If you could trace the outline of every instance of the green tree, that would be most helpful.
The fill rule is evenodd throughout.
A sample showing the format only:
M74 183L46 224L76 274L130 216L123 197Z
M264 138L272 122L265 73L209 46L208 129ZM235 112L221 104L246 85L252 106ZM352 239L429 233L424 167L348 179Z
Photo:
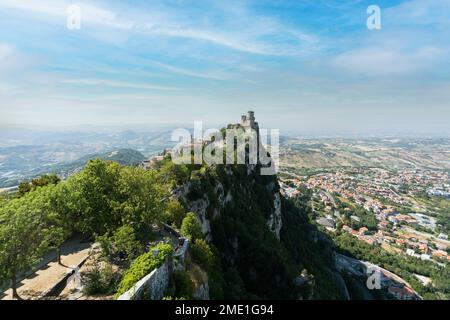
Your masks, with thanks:
M69 188L77 193L80 200L80 209L75 219L78 223L78 228L81 232L93 234L95 233L102 234L106 233L111 227L120 225L121 216L120 218L113 209L113 205L117 205L119 198L117 188L117 182L120 177L120 165L116 163L108 163L98 159L96 160L91 160L80 173L69 178L68 183Z
M189 274L185 271L175 271L173 274L173 280L175 287L175 291L174 296L179 299L181 298L190 299L192 298L193 292L193 283Z
M181 233L185 236L192 242L193 242L197 239L199 239L203 238L203 235L200 223L197 217L194 212L189 212L183 220L182 222L181 229Z
M185 210L179 201L175 199L172 199L168 201L166 208L166 214L168 223L173 223L178 228L180 228L184 217L186 216L186 212Z
M154 172L135 167L125 167L113 162L107 162L97 159L89 162L82 172L68 179L68 186L76 196L79 202L77 205L78 209L74 218L79 224L78 229L83 232L94 234L104 234L114 230L120 226L126 224L132 225L136 230L143 225L149 226L156 221L160 221L164 211L164 205L161 199L163 195L162 189L156 181Z
M101 244L103 253L106 257L111 258L118 256L127 263L131 262L134 258L142 253L144 248L140 242L136 238L135 232L133 228L129 225L125 225L120 227L110 236L107 234L97 237L97 241Z
M30 182L23 182L19 184L18 193L18 197L20 197L31 191L35 190L36 188L46 186L50 184L55 185L59 183L60 182L60 178L55 174L46 174L34 179Z
M122 167L119 175L119 179L117 189L117 200L112 202L112 206L113 214L121 217L122 224L137 224L138 228L144 225L148 226L153 223L162 221L165 209L164 203L160 200L165 196L163 189L157 182L154 172L134 167Z
M61 181L59 177L55 174L45 174L38 178L33 179L31 182L31 183L34 187L38 187L45 186L51 184L55 185L59 183Z
M203 239L196 239L190 248L190 251L195 262L196 262L208 270L210 270L213 266L215 257L213 252L209 244Z
M0 210L0 278L1 282L10 280L14 298L20 298L17 292L17 277L31 268L40 260L43 254L49 247L49 236L46 213L48 208L48 196L47 192L32 192L22 198L12 200Z
M180 164L181 165L175 164L171 161L164 161L159 170L158 174L158 178L162 183L167 185L171 188L184 183L189 179L190 175L190 171L188 166Z
M49 196L49 209L47 218L49 227L50 244L57 249L57 260L60 265L61 263L61 246L70 236L75 230L74 218L75 214L79 210L78 205L79 201L76 197L76 194L64 183L60 183L56 187L52 188Z
M24 195L32 190L32 187L31 183L27 182L23 182L19 184L18 191L18 197L20 197Z

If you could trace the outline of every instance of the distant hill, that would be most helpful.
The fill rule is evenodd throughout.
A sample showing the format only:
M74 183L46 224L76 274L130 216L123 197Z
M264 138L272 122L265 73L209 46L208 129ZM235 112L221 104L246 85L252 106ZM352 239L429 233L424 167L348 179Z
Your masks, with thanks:
M95 153L84 156L74 161L60 163L43 166L40 166L31 171L29 171L19 177L0 177L0 187L9 187L17 185L23 181L30 180L45 173L55 173L64 178L72 174L81 170L89 160L99 158L104 160L108 160L120 163L122 165L136 165L146 159L144 155L138 151L128 148L123 148L101 153Z
M31 130L26 128L20 129L0 128L0 177L0 188L15 186L19 183L48 172L71 172L83 166L87 160L97 157L112 160L124 164L133 164L141 161L143 153L146 157L153 156L165 148L171 147L175 144L171 140L171 130L136 131L130 130L115 132L109 132L47 131ZM135 150L141 153L136 155ZM113 152L120 150L117 154Z
M53 166L50 170L50 172L54 172L63 177L65 177L73 173L81 170L86 164L90 160L99 158L103 160L107 160L117 162L123 165L136 165L146 159L144 155L136 150L124 148L125 149L119 149L108 152L102 153L97 153L89 155L84 156L79 159L75 161L63 164L58 164Z
M449 139L372 139L310 139L292 138L284 140L281 144L280 153L281 165L285 167L321 168L354 166L381 167L393 169L404 168L442 169L450 169L449 151L450 143Z

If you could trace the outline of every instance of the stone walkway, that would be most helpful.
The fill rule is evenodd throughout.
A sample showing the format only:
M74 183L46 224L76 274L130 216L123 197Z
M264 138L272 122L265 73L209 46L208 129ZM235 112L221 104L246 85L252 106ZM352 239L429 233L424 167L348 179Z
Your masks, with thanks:
M46 292L57 284L60 280L64 278L67 273L71 272L73 268L79 264L88 257L91 246L91 243L82 243L80 238L75 238L68 241L63 245L62 250L61 261L62 265L58 264L56 252L53 251L46 255L35 272L18 282L18 286L17 290L19 295L22 299L38 299ZM0 293L0 300L12 300L12 290L9 289L4 292Z

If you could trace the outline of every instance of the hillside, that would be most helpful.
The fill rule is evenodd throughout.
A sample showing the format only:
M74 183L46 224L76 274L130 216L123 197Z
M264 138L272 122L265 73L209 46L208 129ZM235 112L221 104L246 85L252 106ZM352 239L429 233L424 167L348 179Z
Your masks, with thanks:
M306 209L301 202L292 202L281 195L276 175L270 176L260 175L260 165L174 165L168 155L151 170L130 166L122 166L115 162L92 160L79 172L62 181L49 182L11 199L3 199L0 203L0 217L4 222L0 227L0 268L1 282L9 280L18 272L25 272L41 260L45 252L61 245L74 234L83 234L96 240L101 247L101 259L89 261L89 269L83 269L83 294L88 299L103 295L117 297L125 292L156 267L160 266L178 245L178 239L168 234L161 226L170 224L191 241L185 262L169 259L183 265L181 271L175 264L170 280L163 289L165 295L173 298L224 299L349 299L357 289L356 296L369 295L359 279L340 272L336 264L335 251L333 241L309 222ZM164 254L154 261L153 248L164 248ZM119 152L105 155L109 159L120 159ZM19 252L13 250L17 245L27 249ZM15 228L17 221L24 228ZM102 277L93 282L97 273ZM7 261L17 261L13 266Z
M305 211L281 196L276 176L263 176L259 174L260 166L244 165L218 166L203 167L193 171L189 180L174 191L175 195L185 206L187 210L196 213L201 223L202 231L208 240L220 254L222 276L221 283L223 287L222 294L215 298L236 299L263 298L284 299L342 299L349 298L345 283L335 266L333 244L327 237L310 224Z
M286 138L282 143L280 159L282 165L309 168L346 167L352 166L359 167L410 168L443 169L450 169L449 152L450 141L447 139L404 138L388 139L377 138L365 139L320 139Z
M51 172L54 172L67 175L68 173L80 170L88 161L96 158L109 161L113 161L118 163L122 165L136 165L146 159L144 155L136 150L130 149L118 149L108 152L91 154L83 157L75 161L66 164L56 165L51 167Z
M135 165L145 160L145 156L141 153L135 150L127 148L117 149L107 152L89 154L75 160L52 164L40 165L36 163L34 167L28 169L24 167L19 170L11 170L0 176L0 187L4 187L17 186L21 181L30 180L46 173L56 173L62 177L66 177L71 174L78 171L84 167L88 161L97 158L117 162L123 165ZM4 162L2 166L6 171L6 167L18 167L18 162L23 162L23 160L16 157L9 157ZM33 165L27 162L27 166Z
M170 135L172 130L164 129L149 131L142 131L136 132L131 130L114 132L94 132L91 127L88 131L43 131L24 128L0 128L0 175L0 188L18 185L19 181L29 180L52 169L58 172L59 166L71 168L71 164L79 162L84 159L89 159L97 155L102 155L118 149L131 149L136 150L148 157L157 153L166 148L171 146ZM123 163L132 163L126 161Z

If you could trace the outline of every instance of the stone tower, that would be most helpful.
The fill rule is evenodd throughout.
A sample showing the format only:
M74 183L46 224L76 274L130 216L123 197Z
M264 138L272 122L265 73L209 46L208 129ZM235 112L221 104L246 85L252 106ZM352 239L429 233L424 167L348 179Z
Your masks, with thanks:
M256 154L257 159L259 159L260 139L259 127L258 122L255 121L254 111L248 111L247 114L243 114L241 117L241 121L240 125L246 133L254 130L254 132L256 135L256 150L257 156Z
M241 116L241 126L245 128L243 129L253 129L257 131L257 134L259 134L259 129L258 122L255 121L254 112L255 111L248 111L246 115L245 114Z

